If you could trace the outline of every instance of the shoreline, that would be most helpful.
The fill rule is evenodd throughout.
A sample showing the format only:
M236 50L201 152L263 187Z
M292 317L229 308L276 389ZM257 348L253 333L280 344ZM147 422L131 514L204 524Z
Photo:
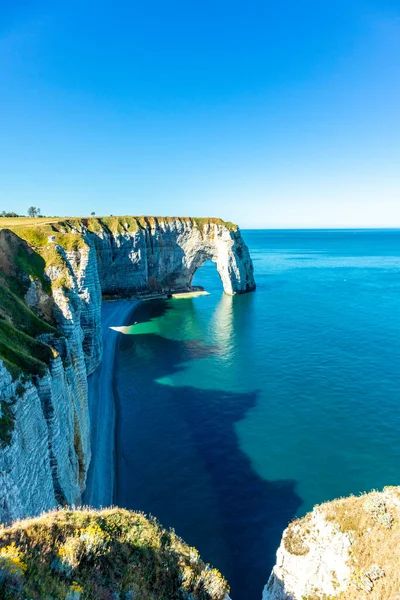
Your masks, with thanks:
M136 299L121 299L119 300L103 300L101 309L102 317L103 355L102 361L93 374L88 377L88 395L91 435L91 460L87 476L86 488L83 494L83 504L98 508L112 505L114 500L116 469L115 439L116 431L116 403L113 378L116 347L119 332L129 325L128 320L140 302Z
M210 294L203 289L195 288L190 290L173 292L167 294L161 293L145 294L128 298L113 298L103 297L101 308L103 355L101 362L95 371L87 378L88 386L88 400L90 420L91 454L91 460L87 475L86 486L82 496L82 504L96 508L108 507L115 504L118 466L117 461L118 433L117 429L118 411L118 400L115 387L114 374L116 347L119 333L124 333L125 328L129 326L129 319L141 302L164 299L185 299Z

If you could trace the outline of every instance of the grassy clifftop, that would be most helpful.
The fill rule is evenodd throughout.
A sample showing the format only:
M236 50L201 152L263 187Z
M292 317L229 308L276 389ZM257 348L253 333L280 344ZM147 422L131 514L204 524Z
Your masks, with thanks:
M97 232L103 229L111 231L113 233L121 233L125 231L136 231L140 229L157 226L160 223L167 223L179 220L186 222L193 226L201 229L208 225L213 224L225 226L229 230L235 231L238 227L230 221L225 221L219 218L209 217L174 217L152 216L117 216L99 217L101 216L84 218L80 217L40 218L30 218L22 217L10 218L0 217L0 228L8 228L16 232L29 235L28 231L31 231L32 241L40 241L38 237L42 234L46 236L54 234L67 233L78 230L79 231L84 225L89 231ZM35 230L36 234L32 232Z
M337 525L342 533L348 534L351 540L350 557L349 565L351 569L351 583L348 590L337 596L339 600L361 600L365 598L372 600L395 600L399 593L400 585L399 553L400 543L400 487L388 487L380 492L375 491L358 497L353 496L336 500L321 507L327 520Z
M223 600L228 591L228 586L219 572L204 564L195 549L188 546L172 531L165 530L153 519L148 519L142 514L119 509L108 509L103 511L83 510L63 510L46 514L34 519L22 521L0 531L0 597L6 600L51 600Z
M276 572L277 577L283 581L283 587L294 600L395 600L399 598L400 582L399 556L400 540L400 487L387 487L381 492L374 491L367 494L338 499L315 507L313 511L302 518L292 522L284 534L283 545L285 552L284 566L278 564ZM270 581L274 593L265 597L276 599L280 598L281 586L275 594L274 581Z

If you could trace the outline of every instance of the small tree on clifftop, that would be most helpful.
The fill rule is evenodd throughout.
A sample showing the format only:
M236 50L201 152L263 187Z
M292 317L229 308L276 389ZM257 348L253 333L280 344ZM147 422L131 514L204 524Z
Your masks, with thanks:
M29 207L27 212L29 217L34 218L40 213L40 209L37 208L33 206L32 206L30 207Z

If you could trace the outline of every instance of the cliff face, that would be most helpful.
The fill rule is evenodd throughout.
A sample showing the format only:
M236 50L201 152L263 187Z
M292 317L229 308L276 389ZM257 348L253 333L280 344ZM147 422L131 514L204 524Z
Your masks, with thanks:
M182 291L190 289L192 279L196 270L207 260L214 261L222 281L224 291L229 294L243 293L255 289L252 263L247 247L244 243L238 228L218 220L200 220L176 218L163 219L159 218L143 218L145 219L120 218L117 222L108 220L100 229L93 228L88 221L88 237L94 244L98 258L100 280L103 292L107 294L132 294L151 291L159 292Z
M0 441L0 520L4 522L27 515L37 514L58 504L79 504L90 460L90 435L87 393L87 375L96 368L101 356L101 336L95 336L99 330L101 294L96 268L91 265L90 254L84 247L81 252L74 251L70 257L60 247L51 257L57 259L47 266L39 251L33 251L31 247L14 233L2 230L0 234L0 248L10 263L1 270L0 293L0 334L0 386L2 435ZM93 328L85 337L85 329L90 321Z
M398 567L398 550L400 539L400 487L390 487L381 492L374 492L358 497L344 498L318 506L305 517L290 524L283 534L282 542L277 553L277 561L263 593L263 600L396 600L400 586L400 577Z
M0 521L5 522L29 515L34 515L60 504L79 504L90 460L90 429L86 377L96 369L102 357L101 321L100 314L102 293L109 295L138 295L153 292L168 292L189 290L195 270L207 259L215 261L225 290L229 295L255 289L252 261L237 227L216 219L143 218L123 217L117 218L34 222L30 225L13 225L12 230L0 229Z

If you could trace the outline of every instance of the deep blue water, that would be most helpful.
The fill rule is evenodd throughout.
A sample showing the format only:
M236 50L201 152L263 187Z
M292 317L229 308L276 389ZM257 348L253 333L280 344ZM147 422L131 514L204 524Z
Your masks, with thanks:
M292 518L311 509L314 504L339 496L400 483L400 231L354 231L243 231L254 261L257 292L232 298L224 295L215 266L208 262L197 272L195 282L210 291L210 296L143 303L132 316L131 335L121 335L116 358L116 390L119 404L117 504L154 514L166 526L172 526L189 543L197 547L203 558L219 568L231 583L233 600L260 600L262 588L273 565L282 530Z

